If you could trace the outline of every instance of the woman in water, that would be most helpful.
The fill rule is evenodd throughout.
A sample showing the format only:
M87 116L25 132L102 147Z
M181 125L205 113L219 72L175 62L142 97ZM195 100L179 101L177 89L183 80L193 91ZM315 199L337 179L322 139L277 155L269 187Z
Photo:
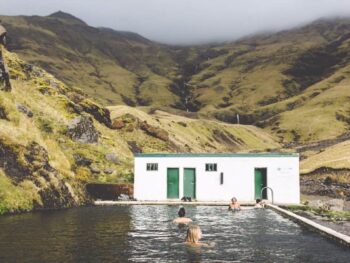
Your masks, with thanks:
M209 247L209 245L205 243L199 242L199 241L202 237L202 233L200 227L197 225L193 224L188 227L185 243L190 245L197 246L204 246Z
M240 205L237 200L237 198L233 197L231 200L231 202L229 206L229 210L234 211L240 211L241 209Z
M193 221L189 218L186 218L185 215L186 211L185 211L184 207L181 207L178 212L178 215L179 217L173 220L173 223L178 224L187 224Z

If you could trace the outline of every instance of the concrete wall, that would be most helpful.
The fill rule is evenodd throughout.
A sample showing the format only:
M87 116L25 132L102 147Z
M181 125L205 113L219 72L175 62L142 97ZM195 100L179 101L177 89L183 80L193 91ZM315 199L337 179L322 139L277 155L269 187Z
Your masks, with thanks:
M243 201L254 201L255 197L255 177L254 172L255 168L267 168L267 186L272 188L274 192L274 202L284 204L295 204L300 202L299 171L299 156L273 157L169 157L144 157L135 157L135 165L134 196L137 200L162 201L167 199L167 168L179 168L180 176L180 199L183 195L183 178L184 168L196 168L196 199L199 201L225 201L229 200L234 196ZM217 171L213 172L205 171L205 163L217 163ZM147 171L146 168L147 163L158 163L158 171ZM220 173L224 172L224 183L220 185ZM271 201L271 195L269 191L268 196Z

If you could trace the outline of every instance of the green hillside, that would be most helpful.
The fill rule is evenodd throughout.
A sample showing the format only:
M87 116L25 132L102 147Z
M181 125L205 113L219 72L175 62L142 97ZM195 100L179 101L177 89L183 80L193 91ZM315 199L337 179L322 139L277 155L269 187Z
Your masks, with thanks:
M309 179L316 178L312 185L323 185L326 179L338 183L350 183L349 172L350 110L349 90L350 82L350 19L319 20L302 27L273 34L256 35L231 43L197 46L178 47L158 44L133 33L90 27L81 20L66 13L58 12L46 17L32 16L0 17L8 31L8 49L14 53L5 51L5 59L10 72L12 88L10 92L0 91L0 149L13 159L0 158L0 212L52 207L73 206L89 201L83 186L89 182L132 182L133 152L218 152L297 151L301 154L302 185ZM19 171L5 168L9 162L23 168ZM69 129L78 123L87 131ZM37 164L27 157L33 153Z
M10 75L12 88L8 91L0 89L0 213L22 211L36 209L70 207L90 202L85 190L85 185L90 182L132 183L133 177L133 152L226 152L269 151L280 147L273 137L257 127L226 124L221 122L185 118L161 111L146 112L129 106L114 106L106 109L87 96L80 90L63 83L47 72L22 60L14 53L3 50L3 56Z
M350 19L341 19L319 20L306 26L274 34L264 34L246 38L229 44L186 47L176 47L157 44L134 33L115 31L110 29L90 27L80 20L68 14L60 12L46 17L12 17L0 16L9 32L9 48L31 63L42 67L68 85L78 87L104 105L109 106L119 104L156 108L183 115L188 111L205 118L216 119L230 123L237 123L237 114L240 114L240 124L250 124L261 127L277 136L280 142L288 145L292 143L301 144L338 137L345 133L349 127L347 113L349 109L347 87L349 79L349 51Z

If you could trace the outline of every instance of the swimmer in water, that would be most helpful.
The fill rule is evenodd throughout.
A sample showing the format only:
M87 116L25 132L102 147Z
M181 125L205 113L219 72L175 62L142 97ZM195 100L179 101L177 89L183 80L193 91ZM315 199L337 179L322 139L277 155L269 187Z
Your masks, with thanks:
M187 224L193 221L189 218L185 217L186 212L184 207L181 207L178 212L178 218L174 219L173 222L175 224Z
M198 225L192 224L188 227L185 243L186 241L186 244L194 246L203 246L207 247L214 246L204 243L198 241L202 238L202 233L200 228Z
M231 200L231 202L229 206L229 209L227 210L236 211L240 211L241 209L240 204L238 202L236 197L233 197Z
M256 203L254 207L257 208L265 208L265 202L263 200L257 199L256 198Z

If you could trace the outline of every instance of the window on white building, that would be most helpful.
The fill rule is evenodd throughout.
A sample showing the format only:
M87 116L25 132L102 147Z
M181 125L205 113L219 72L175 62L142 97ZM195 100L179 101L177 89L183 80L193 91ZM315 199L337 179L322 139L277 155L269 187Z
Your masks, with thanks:
M147 163L146 169L148 170L146 171L158 171L158 163Z
M205 167L206 169L206 171L217 171L217 164L215 163L207 163Z

